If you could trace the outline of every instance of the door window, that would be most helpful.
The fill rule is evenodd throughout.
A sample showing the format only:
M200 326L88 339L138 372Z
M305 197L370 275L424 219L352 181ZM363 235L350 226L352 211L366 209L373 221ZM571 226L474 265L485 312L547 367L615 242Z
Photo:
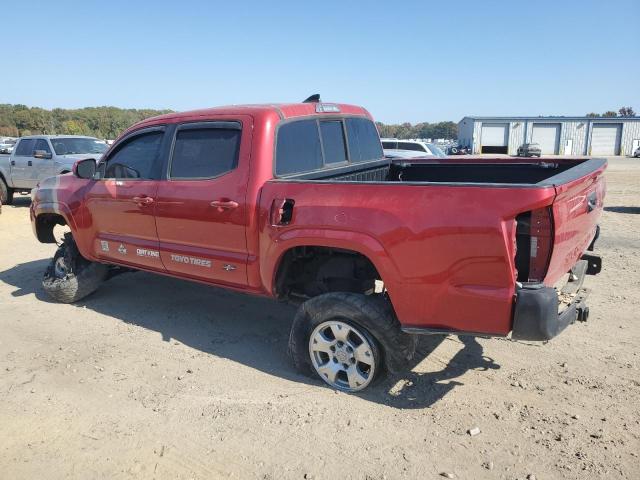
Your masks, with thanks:
M35 144L34 151L39 150L44 151L49 154L51 153L51 150L49 146L47 141L44 139L37 139L36 143Z
M231 171L236 168L238 161L241 133L240 129L210 128L193 129L178 130L170 170L170 177L176 179L203 179L217 177Z
M32 156L34 149L35 139L21 139L16 149L15 156Z
M163 136L163 132L159 131L155 131L136 136L119 146L115 152L108 158L104 178L127 179L152 179Z

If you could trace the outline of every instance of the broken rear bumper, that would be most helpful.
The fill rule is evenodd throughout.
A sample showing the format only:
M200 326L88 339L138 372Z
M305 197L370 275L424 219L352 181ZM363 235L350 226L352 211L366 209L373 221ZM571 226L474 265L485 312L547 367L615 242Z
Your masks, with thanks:
M559 302L558 291L554 288L539 284L524 285L517 290L514 310L512 336L513 340L546 341L560 334L569 325L577 320L586 321L589 314L589 309L586 305L587 291L581 287L585 275L594 275L600 272L601 266L601 257L589 254L582 257L583 264L578 273L578 277L575 281L580 286L576 287L572 302L559 314Z

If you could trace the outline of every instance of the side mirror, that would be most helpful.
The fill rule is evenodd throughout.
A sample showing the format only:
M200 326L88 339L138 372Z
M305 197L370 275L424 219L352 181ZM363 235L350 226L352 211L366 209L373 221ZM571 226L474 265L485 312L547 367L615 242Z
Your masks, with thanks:
M42 159L51 159L53 154L44 150L35 150L33 154L34 159L35 158Z
M73 169L73 173L76 177L84 179L93 179L96 171L96 161L90 158L90 159L79 160L74 164Z

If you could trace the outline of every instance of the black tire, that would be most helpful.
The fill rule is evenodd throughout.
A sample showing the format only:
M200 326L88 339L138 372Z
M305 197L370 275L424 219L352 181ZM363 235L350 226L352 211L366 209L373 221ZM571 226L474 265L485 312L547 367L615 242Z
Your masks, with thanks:
M368 296L352 293L338 292L324 294L310 299L301 305L294 319L290 333L288 352L297 370L306 375L319 377L312 365L309 350L310 337L315 328L322 323L331 320L339 320L355 327L366 336L370 337L375 360L377 367L374 373L374 378L370 384L381 378L384 369L395 374L405 368L415 351L416 337L403 333L389 302L380 296Z
M13 189L9 188L5 182L4 179L0 178L0 202L4 205L8 205L12 204L13 200Z
M63 242L56 252L45 272L42 284L47 294L59 303L73 303L94 292L108 276L108 267L103 264L88 261L81 256L71 235L67 233ZM61 274L60 269L56 269L56 264L62 259L65 266L65 272Z

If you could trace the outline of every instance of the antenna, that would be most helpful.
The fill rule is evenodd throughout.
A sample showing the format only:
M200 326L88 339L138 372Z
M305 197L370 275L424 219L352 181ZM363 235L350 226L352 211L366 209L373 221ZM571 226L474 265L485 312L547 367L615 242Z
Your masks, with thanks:
M303 101L303 103L318 103L321 101L320 98L320 94L313 94Z

